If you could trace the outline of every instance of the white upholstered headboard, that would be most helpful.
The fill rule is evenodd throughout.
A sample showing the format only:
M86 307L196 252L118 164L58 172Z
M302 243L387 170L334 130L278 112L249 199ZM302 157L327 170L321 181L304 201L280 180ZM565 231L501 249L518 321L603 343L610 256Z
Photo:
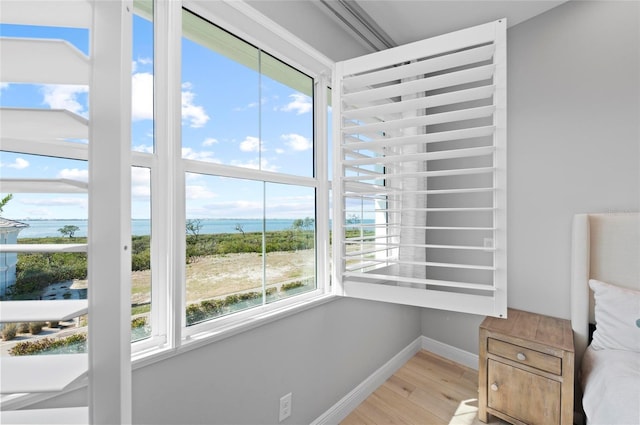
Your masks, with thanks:
M619 286L640 289L640 213L604 213L600 214L580 214L575 216L573 221L572 262L571 320L574 333L576 370L579 370L583 354L588 342L589 331L588 327L589 323L594 323L593 294L588 285L589 279L595 279Z

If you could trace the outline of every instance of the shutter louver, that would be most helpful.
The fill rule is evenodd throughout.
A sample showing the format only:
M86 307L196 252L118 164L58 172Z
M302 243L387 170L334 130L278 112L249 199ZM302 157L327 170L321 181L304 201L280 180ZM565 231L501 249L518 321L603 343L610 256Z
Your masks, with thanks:
M342 295L495 316L506 316L506 23L505 19L336 64L333 92L336 139L338 143L336 155L338 188L335 192L334 206L336 214L334 254L341 264L337 288Z

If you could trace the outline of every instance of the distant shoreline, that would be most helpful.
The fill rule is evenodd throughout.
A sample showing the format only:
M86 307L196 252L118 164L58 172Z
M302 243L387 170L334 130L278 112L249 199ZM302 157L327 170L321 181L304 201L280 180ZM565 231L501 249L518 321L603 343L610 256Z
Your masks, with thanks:
M296 219L275 219L223 218L217 218L215 219L189 219L192 220L199 220L201 234L214 234L252 232L261 232L263 229L267 231L275 231L291 229ZM59 229L68 225L76 225L78 228L74 235L78 237L87 237L87 225L88 221L85 219L62 219L58 220L46 219L30 219L28 220L15 220L29 225L29 227L22 229L18 235L18 239L45 237L54 237L61 236ZM150 235L152 222L148 219L132 219L131 224L131 234L135 236L141 236Z

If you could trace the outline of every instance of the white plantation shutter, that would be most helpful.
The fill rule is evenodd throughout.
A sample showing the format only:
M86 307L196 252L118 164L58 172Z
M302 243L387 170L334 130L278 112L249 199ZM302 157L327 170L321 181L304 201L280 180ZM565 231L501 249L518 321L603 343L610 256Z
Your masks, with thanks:
M338 63L333 82L333 106L338 190L334 191L335 230L334 258L338 259L337 287L339 293L348 296L487 315L506 316L506 20L494 22Z
M0 423L131 423L131 382L130 219L130 194L131 40L133 4L131 0L109 1L88 1L4 2L0 16L0 23L46 27L69 27L87 30L88 56L68 42L50 38L24 38L0 37L0 83L46 85L72 84L86 87L91 100L88 118L64 109L44 109L40 107L0 107L0 145L3 152L87 161L88 182L63 178L0 178L0 190L4 193L68 194L88 193L88 236L86 244L1 244L0 254L77 252L87 254L88 300L0 300L0 323L67 320L88 314L88 353L41 356L0 356L0 399L3 408L0 414ZM59 407L48 409L24 409L44 394L54 395L59 392L81 387L88 384L88 405L83 407ZM43 37L48 37L48 31L42 31Z

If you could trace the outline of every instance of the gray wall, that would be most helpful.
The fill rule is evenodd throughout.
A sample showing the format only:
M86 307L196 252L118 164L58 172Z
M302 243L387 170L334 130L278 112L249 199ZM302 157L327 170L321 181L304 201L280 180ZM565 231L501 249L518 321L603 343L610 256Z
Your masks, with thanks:
M292 416L283 423L296 424L310 423L406 346L420 336L420 316L417 308L350 299L339 299L330 303L186 353L135 371L133 379L133 423L164 424L218 423L233 424L278 424L279 398L289 392L293 393Z
M292 416L282 424L308 424L317 418L394 356L420 336L420 308L346 298L339 298L331 302L145 367L135 370L133 374L133 424L278 424L279 398L288 393L292 392ZM81 406L87 404L87 392L85 388L38 403L29 408L47 408Z
M570 278L571 222L575 213L640 210L640 2L609 2L571 1L508 30L508 303L510 307L566 318L570 318ZM421 314L422 332L426 336L473 353L478 352L478 326L483 317L424 309Z

